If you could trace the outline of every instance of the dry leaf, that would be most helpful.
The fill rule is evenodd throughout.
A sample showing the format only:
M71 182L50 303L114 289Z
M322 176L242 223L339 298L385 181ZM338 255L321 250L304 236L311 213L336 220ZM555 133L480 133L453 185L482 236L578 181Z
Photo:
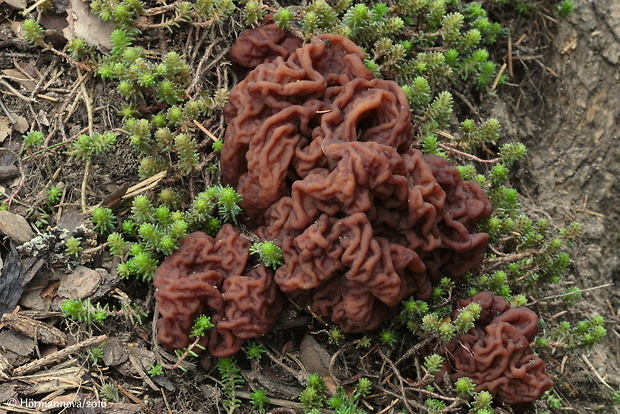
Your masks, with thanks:
M36 66L36 61L16 61L15 64L16 69L29 76L34 80L38 82L42 79L42 75Z
M62 31L67 40L71 40L77 38L81 38L91 45L100 48L111 50L111 34L114 29L114 23L110 21L108 22L104 21L92 13L88 4L80 0L70 0L70 5L67 11L67 16L68 26Z
M11 21L9 24L9 26L11 30L16 36L20 36L21 34L21 32L22 22L15 20L16 21Z
M6 117L0 117L0 143L4 142L4 141L10 134L12 130L12 128L9 119Z
M10 114L15 118L16 121L12 128L23 134L24 133L29 129L29 124L26 118L22 116L13 113Z
M25 8L27 4L25 0L0 0L0 4L5 3L10 6L16 9L23 9Z
M41 15L39 22L44 29L53 31L61 35L63 31L68 25L67 19L65 16L58 14L45 13Z
M21 72L17 70L13 69L5 69L1 72L6 76L12 81L18 82L28 90L33 91L36 87L36 82L32 80L27 76Z

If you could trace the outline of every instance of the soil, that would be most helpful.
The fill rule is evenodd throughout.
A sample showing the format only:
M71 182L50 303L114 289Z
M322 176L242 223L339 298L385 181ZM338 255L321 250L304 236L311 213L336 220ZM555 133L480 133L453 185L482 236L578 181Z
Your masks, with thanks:
M517 166L511 181L521 194L524 208L531 217L546 217L559 228L574 220L583 224L584 233L572 253L571 273L552 294L572 285L587 290L583 299L567 309L556 302L542 303L537 311L550 320L560 316L579 319L597 314L605 316L608 333L604 342L590 350L569 354L547 355L557 394L563 398L563 411L612 413L620 411L607 397L620 388L620 182L620 3L616 0L576 0L574 13L558 22L549 12L527 17L516 14L503 23L511 28L512 59L505 59L508 82L497 89L494 99L483 99L476 109L482 118L493 116L502 122L502 141L520 141L528 145L528 157ZM106 270L116 265L94 254L85 268L73 262L74 272L67 275L56 266L40 272L42 263L23 263L24 290L19 303L34 328L27 332L20 331L7 319L0 324L0 414L10 411L10 398L64 402L79 383L90 400L97 401L111 389L120 394L104 407L70 408L65 412L222 412L222 392L213 360L189 361L187 374L177 370L152 378L144 374L163 352L153 341L151 320L137 326L117 317L102 329L66 321L57 311L61 293L79 280L80 296L111 302L137 304L151 316L154 308L153 291L138 281L120 281ZM114 87L94 76L84 83L85 93L79 85L84 74L53 53L32 47L13 33L11 23L22 19L15 8L0 1L0 70L20 67L40 81L33 89L7 78L0 85L2 102L27 125L20 131L16 124L6 137L1 136L0 166L16 164L23 134L29 126L49 132L47 138L60 146L19 165L23 176L2 183L6 194L13 199L11 210L44 228L47 221L71 232L83 231L80 201L83 167L68 162L64 154L69 138L88 130L88 110L84 100L90 96L96 130L110 130L121 126L116 114L123 102L109 91ZM367 354L356 350L353 340L340 347L328 344L323 324L291 309L281 320L277 331L260 340L269 351L261 361L240 361L241 374L252 387L265 388L276 403L271 412L292 412L300 407L294 403L302 388L303 367L329 375L332 368L352 377L349 368L358 365L382 378L389 376L389 359L377 351ZM87 205L95 205L122 186L137 184L137 156L129 145L119 145L110 157L94 159L87 187ZM54 326L61 327L69 342L82 348L69 359L25 371L11 371L63 350L65 344L44 342L36 331ZM210 35L214 37L212 72L223 66L222 55L242 27L236 23ZM184 46L193 67L198 67L205 40L190 32ZM60 209L52 211L47 207L45 192L52 181L65 189ZM371 400L375 411L393 412L394 396L378 393ZM84 355L103 333L110 338L103 346L102 360L96 363ZM498 407L497 412L543 412L545 407L539 403L526 407ZM220 81L220 76L197 76L195 93ZM242 412L251 412L247 387L240 393ZM216 135L221 135L224 127L221 118L207 120ZM2 252L5 268L12 262L8 240ZM331 366L333 356L346 351L347 359ZM187 183L189 193L195 192L193 181ZM22 98L6 85L21 90ZM32 406L18 412L36 412Z
M532 30L551 36L537 44L524 45L521 53L540 56L531 61L525 60L514 62L515 70L521 72L521 81L504 89L499 98L504 103L490 110L500 114L506 139L519 139L527 145L529 155L513 180L532 216L549 217L557 225L564 225L573 220L583 224L584 233L573 253L574 267L569 281L582 288L604 286L583 295L587 299L568 311L577 315L602 314L609 320L607 338L603 344L577 358L581 367L574 372L574 394L586 400L594 390L577 384L598 375L615 390L620 380L620 336L618 332L618 311L620 307L620 180L620 151L618 144L620 137L620 83L620 3L612 0L575 1L576 11L558 25L545 21L537 20ZM600 381L594 381L603 393L611 390ZM596 372L583 361L588 358Z

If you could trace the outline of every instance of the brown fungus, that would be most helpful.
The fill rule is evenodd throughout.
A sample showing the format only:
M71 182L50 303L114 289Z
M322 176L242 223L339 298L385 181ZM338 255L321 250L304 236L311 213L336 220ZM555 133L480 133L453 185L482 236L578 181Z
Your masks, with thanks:
M225 183L235 186L244 199L242 206L249 226L263 225L257 232L263 240L274 240L283 248L284 264L274 273L277 284L293 301L338 324L347 332L373 329L394 314L400 301L413 294L422 299L430 297L433 283L441 277L459 277L481 261L488 235L476 232L476 222L490 215L491 206L485 194L477 184L462 180L457 170L440 157L426 156L412 148L414 131L407 99L401 88L394 82L376 79L363 63L364 53L347 38L335 35L319 35L287 57L280 57L258 66L232 90L225 112L229 123L222 152L222 175Z
M473 302L479 303L482 309L480 317L473 328L452 341L446 348L446 355L448 359L450 376L453 381L462 377L469 377L476 384L475 392L486 390L505 403L514 404L535 401L554 384L548 376L544 362L533 351L530 344L538 330L538 316L526 307L510 308L505 299L488 292L483 292L471 298L459 300L453 317L456 317L458 310Z
M394 82L375 79L363 64L363 52L352 42L344 37L335 35L322 35L314 38L311 43L299 48L286 60L278 58L272 62L259 65L241 82L231 90L225 112L228 123L222 155L222 174L224 182L233 186L244 196L243 209L251 224L261 224L264 211L281 197L289 194L291 183L304 177L317 167L328 167L327 160L322 151L322 142L326 139L337 139L345 141L373 141L404 150L413 142L412 125L405 94Z
M292 52L284 35L271 27L245 33L228 56L249 68L257 65L231 92L224 112L228 125L220 158L223 183L234 186L243 198L244 220L262 240L273 240L283 249L284 263L274 274L263 266L241 276L247 263L247 242L227 225L214 240L203 234L187 236L178 252L170 256L157 272L155 283L162 316L158 324L160 342L169 349L187 346L192 319L202 313L210 315L216 326L203 341L214 356L233 354L243 339L268 332L279 311L275 283L294 302L341 326L346 333L373 329L395 314L398 304L411 294L423 300L430 297L433 283L442 277L458 278L482 260L488 235L476 231L476 222L491 215L491 205L479 185L462 180L457 170L440 157L428 156L413 148L415 132L406 95L396 83L375 78L363 64L364 52L346 37L328 34L318 36ZM244 62L242 48L257 41L264 43Z
M240 348L244 339L257 337L269 332L281 309L280 293L273 280L272 271L261 265L244 274L248 259L250 243L239 234L230 224L225 224L215 238L201 232L192 233L182 240L178 250L166 258L157 270L154 281L156 299L161 317L158 321L158 341L168 350L180 349L188 346L192 341L189 336L195 318L201 315L209 316L214 326L200 343L214 356L223 357L235 354Z
M275 272L275 279L281 289L300 305L308 306L317 314L330 318L347 332L373 329L394 314L396 307L404 298L413 294L422 299L430 298L433 283L439 276L458 277L480 262L487 239L486 234L470 233L465 229L475 220L456 216L452 211L467 211L468 199L446 194L434 178L432 171L418 151L409 148L404 158L391 147L373 142L348 142L330 140L324 142L323 149L329 162L336 164L331 168L316 168L302 180L293 182L291 196L282 197L268 209L265 215L266 225L260 232L264 238L280 241L285 263ZM410 167L406 163L415 161L418 174L409 175ZM486 204L485 215L491 210L485 197L478 201ZM460 268L455 267L448 259L459 260ZM463 188L463 180L454 185Z
M287 58L290 54L302 45L302 40L294 36L289 32L283 30L274 24L271 24L254 29L244 30L229 51L226 57L233 62L246 69L246 70L253 69L260 64L272 61L277 57Z

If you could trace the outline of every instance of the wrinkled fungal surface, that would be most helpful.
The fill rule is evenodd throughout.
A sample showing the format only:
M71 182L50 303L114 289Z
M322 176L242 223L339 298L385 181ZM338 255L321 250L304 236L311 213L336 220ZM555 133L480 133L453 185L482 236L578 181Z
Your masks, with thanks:
M227 57L230 60L246 69L252 69L262 63L270 62L277 57L287 58L293 52L303 44L302 40L294 36L290 33L279 28L274 24L258 27L253 30L247 30L243 32L228 52Z
M225 112L228 123L222 155L222 173L225 183L234 186L244 197L244 213L254 219L254 224L260 223L263 212L282 196L289 195L291 183L306 176L317 167L329 167L321 146L325 139L338 139L346 142L359 141L372 141L405 151L412 141L412 126L406 96L396 83L376 79L363 65L363 51L345 37L333 35L322 35L313 39L312 43L298 49L286 60L278 57L272 62L259 65L231 91Z
M157 325L159 342L168 350L182 349L194 341L189 336L195 318L201 315L207 315L215 325L200 342L215 357L225 357L234 354L240 349L244 339L262 336L270 330L281 310L282 298L273 278L273 272L261 265L245 272L248 260L250 243L230 224L225 224L215 238L201 232L192 233L182 240L178 250L166 258L157 270L154 281L156 299L160 316Z
M426 156L414 148L414 133L408 101L400 87L394 82L375 79L363 64L364 53L346 37L324 34L291 52L288 35L271 27L252 30L242 35L228 56L246 67L257 65L231 92L224 112L228 123L221 161L223 181L235 187L242 196L245 221L262 240L274 240L283 250L284 264L274 273L261 266L246 271L249 244L231 225L225 225L215 239L203 233L190 234L182 243L180 249L162 263L155 276L156 297L162 317L158 322L159 340L169 350L188 346L192 322L199 314L208 314L216 325L202 341L213 356L234 354L244 339L262 335L270 329L281 308L277 292L284 291L292 301L341 326L346 333L373 329L394 315L398 305L405 297L430 298L433 284L442 277L458 278L482 261L488 235L476 231L476 222L491 215L491 205L479 185L462 180L457 170L441 157ZM246 46L254 51L250 61L240 57ZM264 45L251 49L257 41Z
M528 308L511 308L504 298L496 296L489 292L483 292L471 298L459 300L454 316L456 317L458 310L473 302L479 303L482 309L481 316L471 330L452 341L445 351L450 364L449 371L453 381L461 377L470 377L476 385L475 392L486 390L504 402L510 404L535 401L554 384L547 373L544 361L534 354L530 344L538 330L538 316Z
M318 36L286 57L279 57L257 66L231 91L225 111L228 126L221 155L223 181L235 187L242 196L245 220L263 240L274 240L282 247L285 262L275 273L275 281L293 302L337 323L348 333L373 329L394 314L400 301L412 294L423 300L430 296L433 283L444 277L459 277L481 262L488 238L487 234L476 232L476 222L491 215L491 206L483 190L475 183L463 181L458 171L442 158L424 155L413 147L414 133L408 101L402 89L394 82L376 79L363 65L363 51L345 37L327 34Z

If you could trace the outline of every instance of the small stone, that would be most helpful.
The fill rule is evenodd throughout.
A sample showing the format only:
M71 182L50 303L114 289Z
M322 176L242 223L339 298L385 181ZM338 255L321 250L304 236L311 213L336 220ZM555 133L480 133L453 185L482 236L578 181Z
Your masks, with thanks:
M29 241L36 235L25 218L21 216L4 210L0 210L0 233L1 233L7 236L17 244L21 245Z
M77 211L65 211L58 221L57 227L62 230L66 230L70 233L74 232L80 226L84 224L84 219L82 215Z
M129 359L129 356L126 349L128 345L120 339L115 337L111 337L106 343L103 347L103 361L106 366L117 366L125 362Z
M19 301L19 303L22 307L33 310L44 311L49 311L51 308L51 304L52 300L49 298L44 298L40 295L43 291L43 287L31 290L26 290L22 295Z
M69 299L82 299L88 297L96 291L102 281L102 274L98 270L90 269L81 265L76 267L72 273L65 275L61 278L60 285L58 289L58 294L63 297Z
M18 355L25 356L30 356L35 347L35 342L33 339L26 336L18 332L10 330L5 330L0 333L0 344L2 344L2 348L13 352Z

